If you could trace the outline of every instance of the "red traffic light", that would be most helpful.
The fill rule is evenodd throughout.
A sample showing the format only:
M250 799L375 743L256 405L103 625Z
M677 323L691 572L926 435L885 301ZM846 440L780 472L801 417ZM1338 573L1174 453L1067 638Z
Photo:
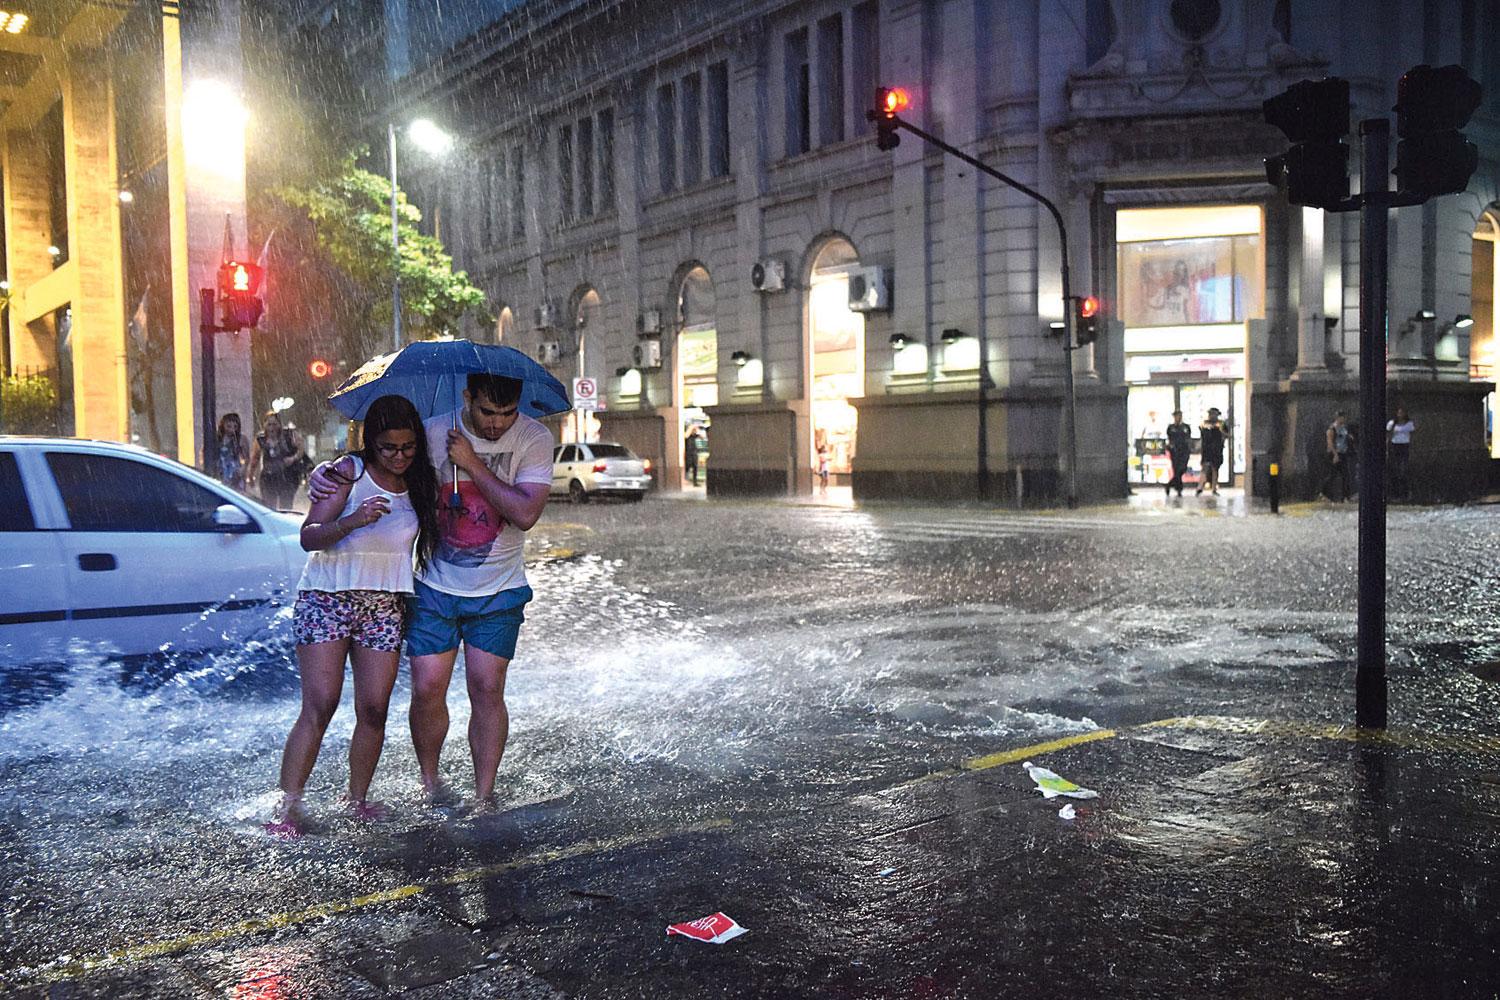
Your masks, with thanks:
M258 292L262 281L262 272L260 267L254 264L229 260L220 265L218 274L219 288L222 295L252 295Z
M308 372L311 377L316 380L320 380L326 378L332 374L332 366L328 361L321 359L314 359L308 365Z
M888 117L893 116L907 109L911 103L906 89L899 88L879 88L877 92L877 108L880 112Z
M1091 318L1098 315L1100 304L1097 297L1091 295L1082 298L1079 304L1079 315L1083 318Z

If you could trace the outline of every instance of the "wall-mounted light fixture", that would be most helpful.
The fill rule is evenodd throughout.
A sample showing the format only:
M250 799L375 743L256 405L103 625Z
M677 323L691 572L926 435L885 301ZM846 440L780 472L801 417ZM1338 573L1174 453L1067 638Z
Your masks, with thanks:
M945 328L941 334L942 342L947 345L951 345L966 336L963 331L957 328Z
M1452 325L1456 329L1466 329L1472 326L1474 321L1471 315L1467 314L1460 314L1455 317Z
M118 193L118 200L123 204L131 204L134 200L134 195L129 189L121 189Z
M907 335L900 333L890 335L889 342L892 348L899 351L905 349L911 342Z
M62 251L61 248L54 244L55 245L49 245L47 249L48 254L55 258L61 255Z
M742 350L737 350L731 353L730 360L737 366L743 368L751 359L751 355Z
M1428 322L1436 319L1436 314L1434 310L1426 308L1422 308L1412 315L1408 322L1414 324L1421 322Z
M1049 323L1049 331L1054 335L1058 335L1065 331L1066 327L1065 321L1059 320L1054 320Z

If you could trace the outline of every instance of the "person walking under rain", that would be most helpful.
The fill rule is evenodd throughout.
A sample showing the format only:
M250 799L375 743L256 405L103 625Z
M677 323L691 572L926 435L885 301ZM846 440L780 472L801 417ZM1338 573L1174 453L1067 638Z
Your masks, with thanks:
M1183 493L1184 484L1183 479L1190 459L1192 440L1192 427L1182 419L1182 410L1174 410L1172 414L1173 420L1166 428L1166 448L1171 461L1172 477L1164 486L1168 495L1175 486L1179 498Z
M263 431L256 438L251 450L247 479L251 487L257 487L263 502L272 509L289 511L300 481L298 464L303 456L302 444L295 431L283 427L279 415L274 411L267 411L263 418Z
M364 449L327 468L334 487L311 505L301 529L301 545L311 553L299 582L293 622L302 694L301 710L285 743L280 772L281 803L267 831L280 836L299 836L306 827L302 793L342 694L345 658L352 662L356 720L350 745L347 808L357 820L381 819L385 808L367 795L382 750L388 707L398 668L407 600L414 591L413 561L419 573L428 565L438 537L437 476L429 455L429 443L416 407L400 396L386 395L372 402L365 419Z
M1408 469L1412 436L1416 426L1404 405L1398 405L1393 419L1388 421L1386 430L1389 449L1389 465L1390 495L1392 499L1408 500L1410 496L1410 487Z
M410 725L425 796L433 803L445 798L438 765L449 726L447 694L459 650L463 649L471 710L468 733L479 810L495 808L495 781L508 739L509 717L504 695L507 672L532 591L527 582L523 557L525 533L538 521L550 493L554 440L544 424L519 412L522 381L490 374L469 374L460 409L424 421L430 456L440 464L439 537L430 560L416 573L414 608L406 639L412 678ZM316 500L332 486L326 463L311 475L308 494Z
M1226 434L1224 425L1220 420L1220 409L1211 406L1207 412L1207 416L1200 426L1200 460L1202 468L1202 479L1195 493L1201 495L1206 487L1211 494L1217 495L1219 491L1219 469L1223 461Z
M218 454L218 478L225 484L238 491L244 491L246 484L246 467L251 454L250 444L241 429L241 419L239 414L231 412L222 415L217 428Z
M693 486L699 486L699 466L700 456L703 449L703 438L699 426L694 423L684 441L684 457L686 468Z
M1331 468L1322 485L1321 491L1337 502L1343 502L1349 499L1352 493L1352 462L1355 434L1348 425L1345 411L1339 410L1325 434L1326 447L1331 463ZM1330 483L1336 481L1341 489L1339 496L1334 497L1329 490Z

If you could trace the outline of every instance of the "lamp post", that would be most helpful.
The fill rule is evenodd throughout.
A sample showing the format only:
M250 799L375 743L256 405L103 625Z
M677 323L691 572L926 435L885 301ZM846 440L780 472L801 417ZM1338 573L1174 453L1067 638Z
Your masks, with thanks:
M397 126L391 121L388 125L388 149L390 180L390 200L392 240L393 286L392 292L393 310L393 350L399 351L403 344L399 240ZM453 137L427 119L417 119L405 127L406 135L433 156L441 159L453 146Z

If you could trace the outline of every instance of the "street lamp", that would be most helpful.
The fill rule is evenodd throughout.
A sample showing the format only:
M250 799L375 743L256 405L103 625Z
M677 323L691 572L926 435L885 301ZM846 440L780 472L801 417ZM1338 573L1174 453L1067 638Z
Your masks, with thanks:
M397 154L397 125L392 121L388 126L393 268L393 349L399 352L403 343L400 277ZM434 157L441 158L453 148L453 137L428 119L418 119L405 126L404 130L408 138Z

